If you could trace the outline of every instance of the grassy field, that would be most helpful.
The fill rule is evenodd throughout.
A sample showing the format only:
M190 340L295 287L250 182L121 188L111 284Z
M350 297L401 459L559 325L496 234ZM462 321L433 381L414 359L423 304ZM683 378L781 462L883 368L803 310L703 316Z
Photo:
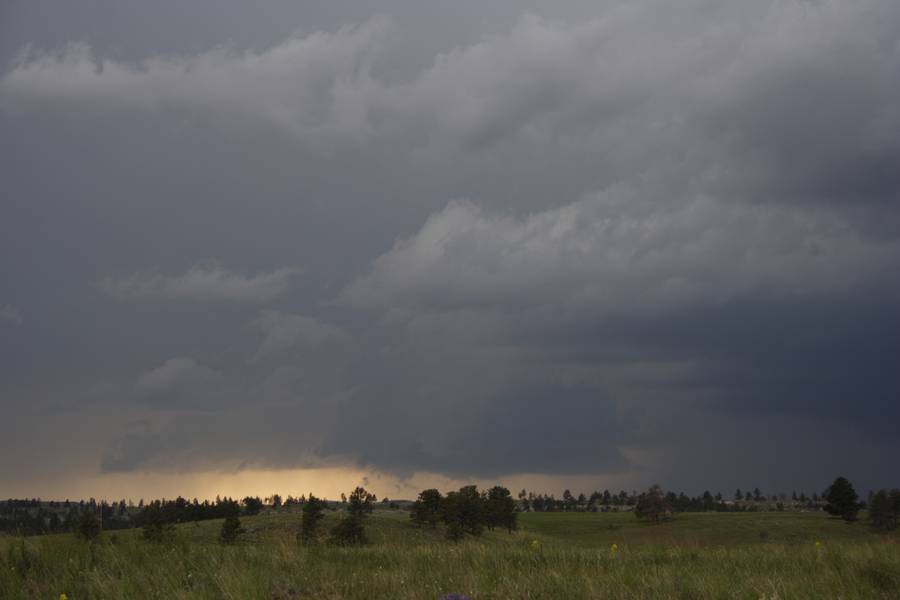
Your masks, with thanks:
M180 525L173 543L166 545L144 543L138 530L107 532L94 545L63 535L29 538L0 538L0 599L58 599L63 592L71 600L104 598L315 599L437 599L453 591L478 599L661 598L900 598L900 535L876 534L863 524L845 524L819 513L686 514L660 526L638 523L631 514L558 513L521 515L521 531L511 534L495 532L458 544L446 543L440 532L413 528L402 511L383 511L368 519L369 546L349 550L323 545L310 550L295 543L299 514L274 514L242 519L247 532L237 546L227 547L216 542L221 521ZM340 517L330 513L325 522L326 528Z

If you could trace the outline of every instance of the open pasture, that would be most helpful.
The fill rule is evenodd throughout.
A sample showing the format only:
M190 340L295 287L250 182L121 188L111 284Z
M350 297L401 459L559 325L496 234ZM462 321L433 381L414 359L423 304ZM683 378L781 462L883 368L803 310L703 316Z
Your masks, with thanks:
M106 598L260 599L437 599L454 592L476 599L663 598L817 598L897 598L900 591L900 535L875 533L863 523L847 524L816 513L685 514L661 525L640 524L631 514L556 513L520 515L520 530L512 534L496 531L455 544L444 539L441 530L418 529L408 522L405 511L376 511L366 524L370 544L361 548L340 548L322 544L309 548L296 544L299 514L268 514L242 519L246 532L236 546L222 546L217 540L221 521L181 524L171 544L156 544L143 541L140 530L105 532L93 546L68 535L0 539L0 598L57 600L63 592L71 600ZM326 527L341 517L333 512L326 517Z

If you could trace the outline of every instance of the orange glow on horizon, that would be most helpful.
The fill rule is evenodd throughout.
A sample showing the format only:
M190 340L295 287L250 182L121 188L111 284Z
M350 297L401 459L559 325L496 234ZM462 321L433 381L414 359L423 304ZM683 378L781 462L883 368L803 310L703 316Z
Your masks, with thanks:
M46 500L82 499L95 498L99 500L117 501L121 499L134 501L182 496L186 498L213 499L218 496L240 499L246 496L266 497L278 492L282 497L314 494L332 500L360 485L382 498L413 500L421 490L434 487L444 492L470 484L486 487L499 484L508 487L515 495L523 488L533 492L560 494L566 487L575 492L589 492L596 489L628 487L621 476L555 476L536 474L519 474L490 479L457 479L435 473L418 472L407 478L385 473L341 467L315 469L215 471L189 473L173 473L161 472L106 474L53 481L6 483L0 491L0 498L26 498L39 497Z

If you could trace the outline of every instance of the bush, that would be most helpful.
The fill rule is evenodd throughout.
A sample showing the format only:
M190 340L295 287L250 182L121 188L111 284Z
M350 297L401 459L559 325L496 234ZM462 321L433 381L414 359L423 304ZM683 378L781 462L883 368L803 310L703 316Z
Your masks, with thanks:
M363 523L363 519L355 515L351 514L342 519L332 528L330 541L336 545L345 546L357 546L367 544L367 539Z
M156 543L161 543L170 542L174 538L175 532L174 525L165 522L161 520L154 520L146 523L143 527L143 537L145 541Z
M144 540L154 543L162 543L171 541L174 537L174 525L167 522L160 507L153 505L148 505L143 511L141 519L143 522L143 536Z
M239 535L243 534L245 531L241 526L240 519L236 516L232 515L225 518L220 533L220 541L225 544L232 544L236 542Z

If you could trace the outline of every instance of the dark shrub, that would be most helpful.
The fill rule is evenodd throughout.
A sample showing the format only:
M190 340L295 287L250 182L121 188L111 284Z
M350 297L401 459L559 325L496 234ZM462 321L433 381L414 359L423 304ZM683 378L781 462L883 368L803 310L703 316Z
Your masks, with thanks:
M239 535L240 535L246 531L241 526L240 519L236 516L227 516L223 523L220 534L220 541L225 544L232 544L236 542Z
M334 544L342 546L355 546L367 544L367 540L362 518L352 514L340 520L332 529L330 540Z

